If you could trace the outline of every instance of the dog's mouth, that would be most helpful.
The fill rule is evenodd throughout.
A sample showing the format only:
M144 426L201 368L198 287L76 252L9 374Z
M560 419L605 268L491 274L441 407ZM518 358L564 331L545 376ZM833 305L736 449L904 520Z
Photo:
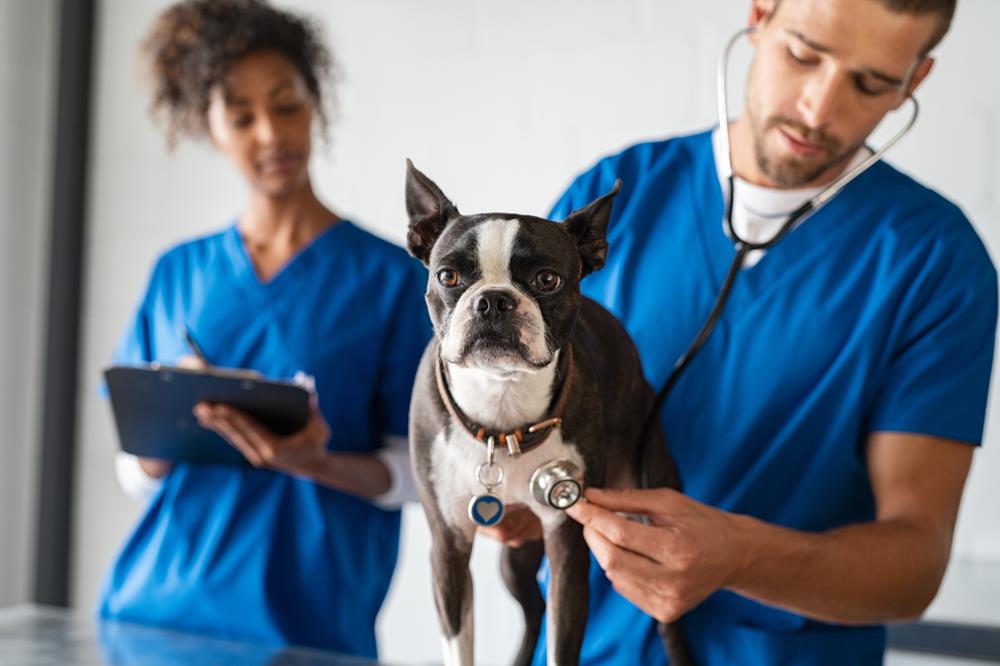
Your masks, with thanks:
M515 336L499 331L491 330L477 333L468 337L462 351L463 358L471 354L482 353L491 354L512 353L523 355L527 353L526 347Z
M456 324L450 317L446 322L442 334L442 360L459 367L476 368L491 372L505 373L537 370L551 361L551 354L541 353L549 350L547 343L544 350L539 350L538 331L539 327L529 316L516 312L507 312L503 317L459 317Z
M519 340L503 333L491 332L470 337L463 346L458 358L445 360L461 367L477 367L482 369L504 373L511 372L522 372L526 370L535 370L545 367L552 359L541 360L533 358L527 346Z
M460 366L472 366L488 369L508 371L520 368L535 368L538 364L531 356L529 349L515 334L497 330L481 330L467 338L457 359L450 360Z

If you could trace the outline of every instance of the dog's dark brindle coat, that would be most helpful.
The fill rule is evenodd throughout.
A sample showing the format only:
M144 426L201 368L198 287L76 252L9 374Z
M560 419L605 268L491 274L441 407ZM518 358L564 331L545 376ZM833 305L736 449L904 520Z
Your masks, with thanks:
M653 427L646 442L638 441L655 396L644 378L638 354L623 326L605 309L579 294L580 278L603 267L607 252L606 230L616 189L558 223L530 216L501 214L463 216L432 181L408 164L406 200L410 223L407 248L431 269L426 298L437 336L425 353L415 381L410 420L411 451L418 487L433 537L432 564L435 598L446 646L463 633L463 623L471 623L472 583L468 565L471 549L470 527L452 518L467 505L469 496L440 496L440 484L434 484L434 465L441 457L435 446L480 447L473 439L462 440L436 386L434 365L439 362L439 341L448 332L466 289L475 289L483 271L477 256L477 230L488 221L517 220L517 234L509 253L510 298L534 300L544 324L549 353L573 345L572 379L561 426L562 441L575 447L583 461L585 487L637 487L637 447L649 447L650 486L679 488L679 481L660 429ZM589 554L580 525L560 514L554 519L550 508L542 540L519 548L503 547L502 574L507 587L523 609L526 630L514 664L530 664L546 606L535 580L543 553L548 555L551 566L548 601L551 666L577 665L587 619ZM472 317L467 326L463 356L480 348L479 336L488 336L487 352L521 358L530 365L519 328L527 325L523 316ZM665 626L660 629L673 666L692 663L676 626ZM565 282L556 294L541 294L532 288L532 277L542 267L556 271ZM462 277L462 285L446 286L436 276L443 262ZM471 660L471 632L465 650L445 655L449 666ZM510 424L482 424L499 430Z

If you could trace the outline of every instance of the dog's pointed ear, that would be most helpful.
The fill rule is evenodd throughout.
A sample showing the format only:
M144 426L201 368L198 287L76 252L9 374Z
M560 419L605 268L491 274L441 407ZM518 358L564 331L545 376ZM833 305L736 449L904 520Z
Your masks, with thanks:
M461 215L458 210L434 182L414 167L411 161L407 159L407 167L405 200L409 223L407 238L407 248L412 255L427 265L433 245L449 223Z
M584 207L573 212L560 224L577 243L582 262L582 277L603 267L606 260L608 248L606 236L614 199L621 187L621 179L615 181L611 191Z

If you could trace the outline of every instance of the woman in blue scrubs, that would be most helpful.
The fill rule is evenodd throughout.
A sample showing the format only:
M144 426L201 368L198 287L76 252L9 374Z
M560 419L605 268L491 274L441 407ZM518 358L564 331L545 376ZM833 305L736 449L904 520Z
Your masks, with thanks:
M173 5L158 18L145 43L154 87L153 109L165 119L171 141L182 135L208 138L242 175L249 191L243 212L222 231L172 247L156 261L145 294L114 358L119 362L176 364L193 353L183 337L186 329L212 365L253 369L272 378L313 377L317 396L310 422L300 433L276 438L245 415L223 405L200 404L195 412L201 424L218 432L248 459L246 468L120 458L117 466L124 486L151 497L144 514L112 566L100 599L100 616L261 643L304 645L375 658L374 624L396 564L401 504L408 494L409 468L405 440L412 378L430 331L422 296L423 270L401 250L334 214L313 192L307 168L317 119L325 126L322 104L331 63L313 24L254 0L196 0Z

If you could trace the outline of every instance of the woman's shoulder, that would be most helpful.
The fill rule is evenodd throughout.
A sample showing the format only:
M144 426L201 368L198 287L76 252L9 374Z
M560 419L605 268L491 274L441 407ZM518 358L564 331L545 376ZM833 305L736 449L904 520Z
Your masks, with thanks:
M160 282L182 276L189 276L194 272L208 270L221 251L224 245L235 232L232 224L222 229L178 241L159 252L154 261L150 278L151 282Z
M415 266L420 266L419 262L408 253L406 249L352 221L345 220L341 224L345 225L355 246L359 250L358 256L367 262L380 267L396 268L402 271L410 271Z
M173 262L195 259L208 253L216 253L226 241L227 237L234 233L234 225L227 225L226 227L208 233L186 238L171 244L159 254L158 261Z

